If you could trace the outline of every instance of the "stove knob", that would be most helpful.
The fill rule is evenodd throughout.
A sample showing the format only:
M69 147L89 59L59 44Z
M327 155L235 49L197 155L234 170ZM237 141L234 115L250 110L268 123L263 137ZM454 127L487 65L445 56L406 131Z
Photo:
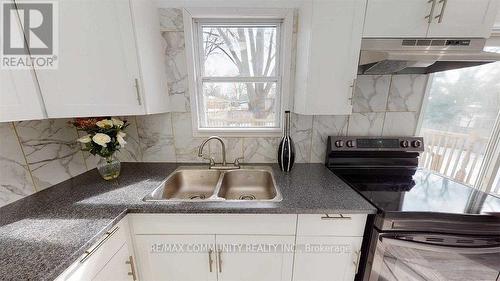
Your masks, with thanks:
M421 147L422 143L420 140L416 140L412 142L412 146L415 148L417 148Z
M404 148L410 147L409 146L409 142L408 140L404 140L400 142L400 146Z
M346 146L350 148L354 147L354 141L353 140L349 140L346 142Z
M335 145L338 149L339 148L344 146L344 142L342 140L339 140L335 141Z

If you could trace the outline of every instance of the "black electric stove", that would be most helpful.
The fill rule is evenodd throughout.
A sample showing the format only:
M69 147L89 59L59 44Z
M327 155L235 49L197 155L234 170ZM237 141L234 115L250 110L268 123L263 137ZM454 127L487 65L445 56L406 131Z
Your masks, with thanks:
M418 168L418 158L424 147L424 139L417 137L401 137L385 138L363 137L329 137L325 163L333 172L379 209L377 214L369 217L363 244L362 265L356 280L490 280L500 281L500 198L477 190L427 170ZM459 263L462 267L457 270Z
M462 214L473 215L482 214L489 215L500 214L500 198L479 191L430 171L422 169L387 169L374 168L370 169L339 169L333 170L381 211L385 213L396 212L426 212L452 214Z

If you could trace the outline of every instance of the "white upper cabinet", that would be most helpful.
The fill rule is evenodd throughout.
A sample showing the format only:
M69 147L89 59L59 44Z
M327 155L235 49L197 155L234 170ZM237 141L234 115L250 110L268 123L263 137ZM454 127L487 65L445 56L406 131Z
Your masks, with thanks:
M430 25L427 37L477 37L486 38L490 36L498 9L498 0L436 0L438 3L434 15L434 19Z
M16 70L0 69L0 122L27 120L41 119L45 118L42 102L37 88L36 81L31 70Z
M165 112L169 111L169 99L165 66L162 59L162 49L158 10L152 1L126 0L57 0L58 11L55 15L58 23L58 41L54 42L58 49L57 56L58 66L54 69L35 68L41 95L49 118L126 115L139 115ZM34 119L30 116L20 118L8 112L6 114L9 120ZM2 73L2 82L7 74Z
M427 33L432 5L432 1L424 0L369 0L367 4L366 14L363 37L425 37Z
M295 87L294 112L309 115L348 114L352 114L352 95L357 72L357 68L362 35L366 0L315 0L313 1L306 1L299 11L297 46L297 56Z
M498 8L498 0L369 0L367 6L363 37L379 38L390 37L469 37L486 38L490 36L491 31Z
M36 69L42 94L50 118L88 116L145 114L145 110L141 93L139 68L130 8L128 1L114 0L88 0L84 1L76 0L59 0L59 45L58 68L54 70Z
M38 90L35 77L32 69L0 69L0 122L15 121L20 120L41 119L45 117L42 100ZM20 26L19 21L14 21L16 24L10 27L12 41L19 41L24 42L23 35Z
M170 102L167 81L167 71L164 62L164 53L162 39L160 29L160 22L158 10L155 1L135 0L131 0L132 16L135 29L136 41L142 80L142 86L147 115L166 112L170 111Z

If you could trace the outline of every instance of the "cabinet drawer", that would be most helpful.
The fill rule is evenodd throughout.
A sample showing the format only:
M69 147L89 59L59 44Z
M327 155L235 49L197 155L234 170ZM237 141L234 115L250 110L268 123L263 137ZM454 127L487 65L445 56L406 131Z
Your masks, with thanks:
M363 236L367 215L361 214L327 214L315 215L303 214L298 216L297 235L302 236Z
M295 235L296 215L270 214L263 215L243 214L131 214L133 234L245 234L268 235Z

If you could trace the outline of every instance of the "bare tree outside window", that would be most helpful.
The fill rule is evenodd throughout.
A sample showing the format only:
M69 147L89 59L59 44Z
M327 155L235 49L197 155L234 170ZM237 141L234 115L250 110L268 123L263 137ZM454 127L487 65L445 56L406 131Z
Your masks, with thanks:
M244 127L257 128L279 128L280 88L280 78L278 74L279 58L279 23L245 24L206 24L200 23L198 30L199 34L200 58L198 107L200 126L207 128L240 128Z

